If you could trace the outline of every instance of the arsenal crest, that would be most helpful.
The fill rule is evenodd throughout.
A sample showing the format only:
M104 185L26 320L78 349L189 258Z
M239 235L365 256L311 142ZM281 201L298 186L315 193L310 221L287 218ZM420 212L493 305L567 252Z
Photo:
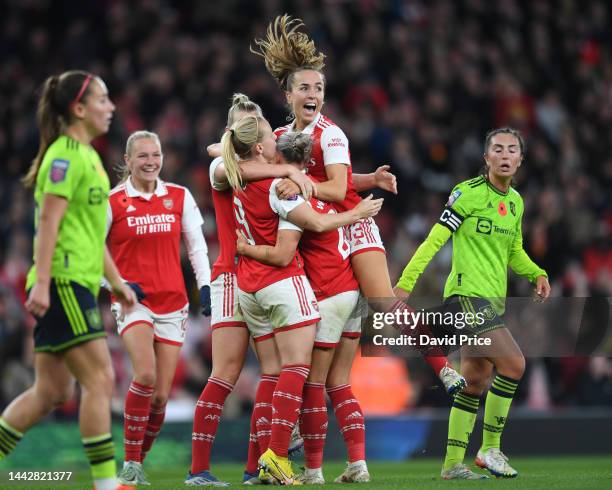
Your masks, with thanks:
M510 204L510 210L513 216L516 216L515 206L514 202L510 201L509 206Z
M169 198L163 200L163 204L166 209L171 210L173 206L173 199Z

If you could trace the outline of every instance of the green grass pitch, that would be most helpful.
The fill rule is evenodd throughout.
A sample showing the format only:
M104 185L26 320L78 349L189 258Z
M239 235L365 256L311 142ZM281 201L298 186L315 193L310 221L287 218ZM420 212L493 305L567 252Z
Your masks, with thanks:
M393 489L403 489L426 490L431 489L498 488L571 490L594 489L612 489L612 455L608 457L588 457L512 458L512 463L519 471L519 478L506 480L496 479L480 481L442 481L439 477L441 460L418 459L400 463L370 463L369 467L373 480L370 484L359 484L364 490ZM17 483L8 481L8 469L3 469L0 473L0 488L24 488L41 489L46 488L61 489L66 488L91 490L92 486L87 471L75 471L70 482L58 482L52 485L32 482ZM186 488L183 483L187 468L157 470L148 466L147 473L152 484L149 489L169 489ZM223 480L228 481L235 487L241 484L243 466L232 464L218 464L213 467L214 474ZM325 464L324 471L328 485L338 488L347 487L332 483L334 478L342 472L344 465L338 461ZM354 488L359 486L355 484L348 487Z

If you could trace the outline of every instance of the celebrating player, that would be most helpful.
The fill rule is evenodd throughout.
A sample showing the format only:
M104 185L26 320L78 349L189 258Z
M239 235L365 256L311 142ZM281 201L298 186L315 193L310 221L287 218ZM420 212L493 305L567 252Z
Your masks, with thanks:
M123 182L111 191L107 216L108 238L109 248L123 279L142 288L141 300L131 312L123 315L120 304L113 303L112 308L117 320L118 330L125 344L133 366L133 377L125 401L124 424L125 462L118 481L127 485L148 484L142 468L142 463L160 430L165 414L165 409L184 338L189 306L180 261L180 242L183 238L197 281L203 313L210 316L210 270L206 245L201 228L203 220L191 193L186 188L160 180L159 175L163 165L163 153L157 134L146 131L136 131L129 136L124 157Z
M342 211L353 208L361 199L354 187L348 141L343 131L328 118L321 114L325 91L325 79L322 72L325 55L317 51L313 41L305 34L297 31L303 25L301 21L285 15L277 17L268 27L266 39L258 39L254 42L259 49L252 52L263 57L268 71L277 81L284 93L294 119L292 123L275 131L278 136L287 131L302 131L311 135L313 141L312 160L307 172L317 179L317 198L334 203L335 208ZM352 225L348 231L351 263L362 293L367 298L374 309L387 311L394 296L388 272L385 250L376 223L369 217ZM426 361L440 378L449 394L453 394L465 387L465 379L449 366L446 357L437 349L424 357ZM390 308L403 310L407 308L403 302L396 300Z
M322 469L323 451L327 429L327 411L325 401L325 386L332 361L336 360L332 381L328 387L349 454L349 467L336 481L349 482L368 482L370 478L365 461L365 427L361 409L351 390L347 380L355 353L361 325L358 305L359 289L353 274L348 256L350 251L345 236L345 228L320 233L305 231L299 242L299 249L304 262L304 268L317 298L321 319L317 327L310 372L304 388L300 421L301 433L304 439L306 469L299 479L306 484L325 484ZM243 234L239 235L237 247L238 253L270 265L280 266L288 262L295 253L295 249L288 246L281 238L280 233L275 246L249 244ZM277 140L277 150L282 160L303 169L310 160L312 141L308 133L286 132ZM322 215L336 213L328 203L313 197L310 202L312 208ZM339 358L334 357L334 350L339 344L342 336L346 337ZM350 420L342 415L347 411L354 416ZM292 221L291 212L287 218Z
M223 485L216 477L210 473L210 454L225 401L241 373L249 340L249 334L239 306L236 282L236 224L234 216L232 190L228 183L219 144L209 146L209 152L219 151L218 157L210 165L210 177L220 249L219 256L213 267L211 288L212 304L212 373L196 404L192 437L192 464L185 484L192 486L207 485ZM314 186L307 178L293 167L288 165L271 165L254 162L242 162L240 172L245 181L276 177L288 177L294 180L306 195L312 193ZM254 416L258 414L258 407L270 405L278 373L276 363L269 369L264 359L262 366L263 375L256 393ZM262 117L261 108L244 94L234 94L228 114L227 129L244 116L251 115ZM253 418L249 447L248 480L256 469L260 452L257 445L255 424L258 419ZM261 434L269 432L269 426L260 430Z
M524 209L523 200L517 191L511 187L512 178L522 163L524 155L524 142L518 131L510 128L500 128L487 133L485 144L486 174L461 183L454 188L438 222L407 265L396 287L396 294L407 297L419 277L433 257L452 235L453 239L452 269L446 283L444 293L446 310L453 312L483 313L485 321L470 328L470 333L488 337L492 346L477 358L475 347L462 346L461 370L468 382L468 387L455 398L450 414L446 457L442 472L443 479L481 479L487 476L473 472L462 462L474 424L481 394L486 389L494 367L497 372L486 398L484 420L483 441L475 463L498 477L516 477L518 472L509 465L506 455L500 451L500 440L514 394L525 369L525 360L501 316L505 308L508 266L535 283L537 298L542 302L551 294L546 272L534 264L523 249L521 225Z
M304 275L301 256L295 251L301 231L287 221L279 222L279 217L285 219L290 213L295 223L320 231L333 229L377 213L383 201L366 200L351 211L334 215L319 215L300 198L282 202L276 195L277 180L270 179L250 183L243 187L237 155L243 160L249 159L262 162L274 161L275 155L275 138L267 121L256 116L246 116L232 126L222 139L223 157L228 180L234 191L234 209L239 228L252 244L271 245L277 242L293 248L294 254L279 267L265 265L255 260L241 257L237 269L240 305L256 343L259 359L263 361L276 357L276 348L280 356L281 370L272 401L272 421L269 447L258 461L277 481L288 483L293 481L294 475L287 454L289 439L298 415L304 381L308 375L315 331L314 326L319 318L317 303L309 283Z
M114 376L104 331L96 300L103 271L110 283L118 302L128 311L137 302L134 293L122 280L104 245L106 211L109 181L99 156L90 144L93 139L107 132L115 109L104 83L99 77L83 71L69 71L57 76L51 76L45 81L37 112L40 140L38 152L24 180L26 187L35 187L36 217L36 235L34 241L34 263L28 275L26 287L29 292L26 307L37 319L34 335L35 353L35 383L5 409L0 420L0 459L6 457L23 437L23 433L73 396L75 377L81 389L79 422L83 445L89 461L95 489L99 490L116 489L116 464L111 432L110 405Z

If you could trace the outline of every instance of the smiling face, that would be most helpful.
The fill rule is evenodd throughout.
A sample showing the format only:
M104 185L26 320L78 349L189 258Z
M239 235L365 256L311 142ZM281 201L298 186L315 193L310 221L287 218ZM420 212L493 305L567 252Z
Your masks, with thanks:
M107 88L103 81L100 78L96 77L91 80L85 97L79 102L74 105L74 113L76 117L82 121L88 133L94 138L100 135L108 132L112 119L115 110L115 106L110 99Z
M490 141L486 152L484 156L488 169L489 176L501 180L510 180L516 173L522 162L523 156L520 143L517 137L508 133L498 133L493 136Z
M124 155L125 162L130 172L131 177L136 187L150 188L153 185L153 189L163 164L163 156L159 142L153 138L141 138L134 141L130 154Z
M296 119L296 129L302 130L312 122L321 110L324 102L325 81L323 76L319 71L306 69L294 73L290 78L291 85L286 93L286 99L291 108Z

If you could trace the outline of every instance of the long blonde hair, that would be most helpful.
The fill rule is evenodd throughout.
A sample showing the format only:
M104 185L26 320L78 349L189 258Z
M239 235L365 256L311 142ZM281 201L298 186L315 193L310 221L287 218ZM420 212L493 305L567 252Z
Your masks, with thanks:
M301 19L293 18L287 14L278 17L268 25L266 39L254 39L257 49L250 47L251 52L264 58L265 65L268 72L275 78L282 89L290 91L293 83L293 75L299 71L309 69L320 72L325 65L324 61L325 56L322 52L318 52L314 43L305 33L297 31L304 25Z
M234 190L238 190L242 188L243 181L241 176L238 162L238 158L243 159L247 157L251 152L254 145L262 141L264 125L261 123L265 121L262 117L252 115L248 115L235 122L228 131L225 132L221 140L222 154L223 161L228 182Z

